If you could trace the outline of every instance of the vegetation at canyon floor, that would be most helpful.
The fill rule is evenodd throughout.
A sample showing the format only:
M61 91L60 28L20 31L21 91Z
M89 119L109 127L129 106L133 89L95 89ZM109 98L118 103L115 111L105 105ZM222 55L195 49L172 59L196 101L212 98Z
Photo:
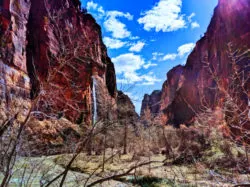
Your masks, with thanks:
M70 154L58 154L53 156L31 157L15 155L12 159L11 172L9 176L8 186L48 186L59 186L61 182L66 170L67 172L63 185L66 186L170 186L234 186L240 184L248 184L250 178L248 165L249 153L245 146L239 144L225 137L228 129L212 115L207 114L203 121L212 124L209 128L197 122L196 126L190 127L182 126L178 129L168 126L157 125L155 121L148 121L138 122L136 127L130 124L125 128L118 126L110 126L103 131L97 128L99 133L92 137L92 149L91 154L82 150L82 152L77 151ZM84 149L87 150L89 144L85 144ZM1 172L0 180L3 180L4 176ZM125 139L121 138L126 134Z

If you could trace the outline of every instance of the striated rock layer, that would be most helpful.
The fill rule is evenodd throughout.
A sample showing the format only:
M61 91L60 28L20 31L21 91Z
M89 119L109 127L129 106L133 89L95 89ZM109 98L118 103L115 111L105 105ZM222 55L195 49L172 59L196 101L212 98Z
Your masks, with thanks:
M213 17L205 35L196 43L196 46L189 56L185 66L177 66L168 72L167 77L167 81L163 84L160 102L153 102L147 98L154 97L154 94L150 96L146 95L143 101L142 110L148 105L152 113L156 113L152 106L158 103L159 113L165 116L165 123L177 125L184 124L192 124L195 115L201 111L206 107L213 108L222 106L226 98L231 94L240 106L247 108L247 105L250 94L249 66L250 62L249 56L250 42L250 0L219 0L219 5L215 8ZM231 93L234 85L243 85L243 91L239 94ZM235 72L242 77L240 81L233 84ZM233 64L234 60L237 63Z
M30 141L30 149L42 149L40 150L34 150L34 154L38 154L46 150L46 147L58 147L57 151L51 150L50 154L62 152L68 147L61 148L69 138L65 137L68 134L75 138L70 138L72 144L79 139L79 130L78 125L91 125L93 122L93 96L93 86L94 79L96 83L95 87L97 99L96 103L97 107L97 120L101 119L110 113L109 119L117 119L117 100L116 79L114 66L107 54L107 50L102 40L101 29L92 16L81 9L81 5L79 0L17 0L13 1L9 0L2 0L0 3L0 37L1 41L0 46L0 124L2 124L8 119L18 113L18 120L23 120L32 106L33 108L32 117L27 128L25 130L25 138Z
M106 92L103 96L107 100L114 103L116 98L116 82L114 66L107 54L106 48L102 41L101 29L92 16L80 10L80 2L77 0L56 0L52 1L44 0L40 1L32 0L18 0L14 1L6 0L2 0L0 6L0 36L1 40L0 53L0 62L1 104L2 110L6 111L12 108L17 110L16 99L30 104L34 99L39 97L35 107L36 111L36 115L39 119L43 119L47 117L65 117L71 121L80 123L83 122L90 124L92 119L92 91L93 75L97 77L101 93ZM98 105L103 105L102 101L99 100Z

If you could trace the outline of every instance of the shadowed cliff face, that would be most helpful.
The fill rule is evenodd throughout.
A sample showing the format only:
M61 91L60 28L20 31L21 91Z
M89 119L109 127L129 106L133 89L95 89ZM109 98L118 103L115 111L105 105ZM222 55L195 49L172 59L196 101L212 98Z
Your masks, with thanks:
M124 124L124 123L131 124L135 125L138 120L139 116L138 115L135 111L135 107L134 105L128 96L121 91L118 91L117 99L118 117L119 121Z
M151 95L145 94L142 103L141 111L140 115L143 116L144 114L144 112L148 107L151 112L153 116L157 116L158 115L160 111L160 108L161 104L160 106L162 92L158 90L154 91Z
M82 121L90 125L92 118L92 75L98 77L100 90L105 90L104 97L112 103L115 103L116 93L116 82L114 66L107 54L107 50L102 40L100 27L91 15L81 12L80 7L80 2L77 0L59 0L53 1L43 0L39 1L33 0L18 0L14 1L4 0L1 2L0 17L0 32L1 41L0 58L1 88L1 105L4 111L7 108L15 108L15 99L22 100L27 103L39 96L39 101L36 108L40 113L36 115L41 119L46 118L42 113L53 117L60 116L64 116L73 122ZM13 98L8 97L11 94Z
M232 66L232 59L229 54L230 50L236 56L237 50L244 51L250 48L250 24L249 20L250 14L250 1L246 0L220 0L218 5L215 9L211 22L204 36L196 43L196 47L189 56L186 64L184 67L178 66L172 69L167 76L167 80L164 84L162 90L162 95L160 104L161 112L169 119L164 123L171 123L177 125L184 123L187 124L191 124L194 118L195 114L199 112L204 106L214 108L223 104L227 93L222 90L230 90L230 86L232 83L232 75L235 67L238 72L245 72L243 76L245 81L245 86L246 93L237 96L240 103L247 107L247 97L249 97L249 90L250 86L249 79L249 52L245 54L243 58L239 59L236 66ZM219 83L215 81L214 74L219 81Z

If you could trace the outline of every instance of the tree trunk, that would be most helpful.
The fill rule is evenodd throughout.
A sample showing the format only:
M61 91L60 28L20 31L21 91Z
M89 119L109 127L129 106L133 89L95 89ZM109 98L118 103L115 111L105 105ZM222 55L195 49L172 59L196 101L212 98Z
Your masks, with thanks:
M106 150L106 133L104 136L103 149L103 159L102 168L102 172L106 171L105 170L105 158L106 154L105 156Z
M124 134L123 147L123 154L127 154L127 136L128 126L126 122L125 121L124 130Z

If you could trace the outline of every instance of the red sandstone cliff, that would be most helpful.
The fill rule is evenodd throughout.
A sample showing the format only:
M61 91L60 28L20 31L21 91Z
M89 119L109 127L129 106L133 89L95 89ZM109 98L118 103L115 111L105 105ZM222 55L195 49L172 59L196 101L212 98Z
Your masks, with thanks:
M66 117L73 122L81 121L91 123L92 115L92 97L93 77L98 78L99 95L114 103L116 96L116 80L114 67L107 54L106 48L102 41L101 29L92 16L80 10L80 2L77 0L59 0L53 1L43 0L39 1L33 0L18 0L14 1L6 0L2 0L0 6L0 36L1 40L0 53L0 82L2 115L6 115L7 109L12 110L21 110L17 106L16 101L29 104L34 98L40 97L36 107L37 111L37 116L42 119L48 116L56 117L57 115ZM103 105L102 100L98 100L99 108Z
M30 144L30 150L34 149L34 154L49 154L68 151L73 148L82 131L76 123L83 125L90 125L93 120L94 107L93 100L95 94L96 99L96 110L97 120L105 116L107 112L111 114L110 118L117 119L117 102L116 79L114 66L107 54L107 50L102 40L101 29L92 16L81 9L80 0L17 0L13 1L7 0L2 0L0 3L0 56L0 124L15 114L18 114L18 121L23 120L31 105L33 105L33 111L31 120L25 130L25 136ZM95 85L95 93L93 89Z
M183 123L188 124L192 123L195 115L201 111L202 107L209 107L213 109L217 106L221 107L225 102L225 98L229 96L234 97L236 96L240 106L247 107L248 100L250 96L250 82L249 78L250 66L249 52L250 46L250 0L219 0L219 5L215 8L213 17L205 35L196 43L196 47L189 56L185 66L178 66L172 69L167 75L167 80L164 84L162 90L161 99L159 103L160 113L166 116L166 123L178 125ZM243 83L244 91L238 89L241 94L232 93L233 85L239 85ZM235 75L236 71L243 81L233 82L232 74ZM143 103L151 106L157 103L151 103L144 99ZM231 62L237 59L235 65Z
M118 117L119 121L122 123L134 124L135 125L139 118L138 114L135 111L135 107L131 100L130 100L129 96L128 96L121 91L118 91L117 99Z
M153 91L150 95L146 94L145 94L142 102L141 111L140 115L143 116L146 109L148 108L151 112L151 113L153 116L157 116L159 114L160 110L160 105L162 93L160 90L155 90L157 91Z

